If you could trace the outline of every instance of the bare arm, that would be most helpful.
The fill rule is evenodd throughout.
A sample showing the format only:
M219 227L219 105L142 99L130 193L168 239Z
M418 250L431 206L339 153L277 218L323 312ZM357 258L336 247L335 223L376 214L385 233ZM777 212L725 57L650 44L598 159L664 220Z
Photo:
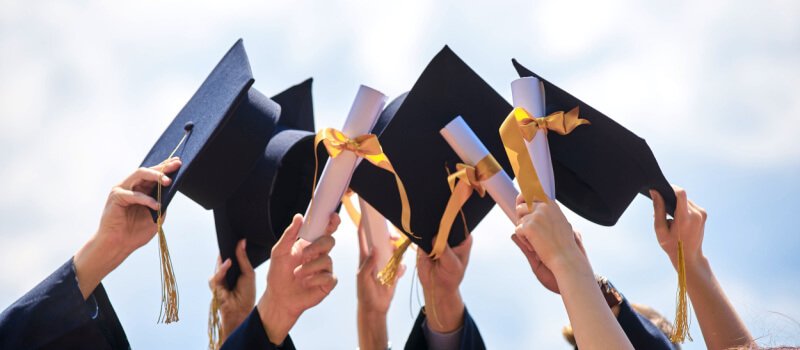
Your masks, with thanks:
M515 234L526 239L541 261L554 275L574 332L577 344L580 349L634 349L609 308L597 284L590 264L577 242L572 228L555 202L550 201L545 203L541 202L534 203L532 210L526 214L527 207L525 203L519 204L518 209L520 216Z
M725 349L748 345L754 342L752 336L728 299L716 278L707 259L702 252L702 244L704 233L704 227L707 216L706 211L688 199L684 189L674 186L677 202L674 220L667 221L664 200L656 191L651 191L655 214L655 230L659 243L677 270L677 252L678 238L683 241L687 279L687 291L708 349Z

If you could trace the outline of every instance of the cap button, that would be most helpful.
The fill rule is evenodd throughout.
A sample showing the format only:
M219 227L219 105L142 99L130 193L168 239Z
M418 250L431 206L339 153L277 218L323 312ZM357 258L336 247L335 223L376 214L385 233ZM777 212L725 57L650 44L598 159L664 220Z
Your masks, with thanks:
M190 121L184 125L184 130L188 132L192 131L193 127L194 127L194 123Z

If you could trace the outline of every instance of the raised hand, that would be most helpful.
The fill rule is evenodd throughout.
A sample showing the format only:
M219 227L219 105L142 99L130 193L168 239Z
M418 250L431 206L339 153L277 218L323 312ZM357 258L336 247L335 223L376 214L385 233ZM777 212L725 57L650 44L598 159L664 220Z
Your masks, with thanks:
M181 165L180 158L171 158L156 166L148 168L139 168L111 190L101 217L99 228L95 234L76 254L73 259L81 292L85 299L91 294L105 276L112 271L128 257L131 253L151 240L157 231L157 227L148 209L157 210L160 204L149 195L160 180L163 186L171 185L172 180L164 174L176 171Z
M216 270L214 274L209 280L209 287L214 295L219 306L221 330L219 342L223 343L228 336L246 319L252 310L255 304L255 295L256 291L255 280L255 272L247 256L246 249L246 242L243 238L237 245L235 253L241 272L239 277L233 290L227 289L225 279L226 274L232 265L232 262L230 258L222 262L218 256Z
M366 232L363 225L359 225L358 233L359 241L359 267L357 277L357 288L358 306L357 313L359 340L359 349L386 349L388 342L388 338L386 318L396 287L396 282L405 273L405 265L400 265L397 275L390 285L383 285L376 276L379 269L375 254L371 254L367 245ZM400 236L392 236L392 241L396 241Z
M554 293L559 293L558 285L554 274L543 262L531 245L524 237L516 234L512 234L511 239L518 247L528 261L534 274L543 286ZM530 212L521 195L517 196L517 220L519 220ZM579 232L573 231L578 247L585 257L586 255L585 249L582 243L582 238Z
M432 330L439 333L450 333L461 327L464 321L464 304L460 294L459 287L464 277L472 245L472 237L470 234L459 246L452 248L448 246L438 260L432 260L421 248L417 252L417 266L418 274L423 291L428 319L428 327Z
M332 262L329 254L335 243L332 233L336 230L340 221L338 214L333 213L329 222L325 234L309 244L303 240L298 240L299 231L303 221L302 215L297 214L278 242L273 246L270 265L267 277L267 289L259 301L257 307L264 328L272 344L281 344L294 324L304 311L320 303L333 289L338 281L333 273Z
M664 199L657 191L651 190L650 193L653 200L654 210L654 227L659 244L669 257L677 271L677 256L678 240L682 241L686 265L693 265L703 257L702 246L704 235L704 230L707 214L705 210L687 198L687 193L683 188L673 185L677 201L674 219L667 219Z

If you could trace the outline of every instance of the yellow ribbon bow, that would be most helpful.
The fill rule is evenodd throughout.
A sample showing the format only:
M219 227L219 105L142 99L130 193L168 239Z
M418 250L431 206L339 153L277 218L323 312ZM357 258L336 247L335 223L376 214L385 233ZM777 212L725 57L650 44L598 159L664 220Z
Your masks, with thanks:
M447 179L451 194L439 224L439 229L436 236L431 252L429 256L433 259L438 259L445 250L451 229L456 216L474 191L478 193L480 197L485 197L485 189L481 183L498 173L502 168L492 155L488 154L473 167L472 166L460 163L456 165L457 171L449 175ZM462 214L462 221L464 221L465 233L467 232L467 228L466 221Z
M517 107L508 115L502 124L499 131L505 149L524 198L527 205L530 209L533 202L547 202L548 198L543 189L524 141L532 141L538 130L553 131L561 135L567 135L580 125L591 125L588 120L579 118L579 108L576 107L566 113L562 111L555 112L545 117L538 118L532 117L530 113L523 108Z
M354 138L350 138L342 132L333 128L326 128L318 132L315 138L314 147L315 151L320 143L323 143L330 157L335 158L345 151L351 152L358 156L367 160L372 164L393 174L395 178L402 205L401 222L404 230L410 234L413 234L410 228L410 207L405 188L400 178L394 169L388 158L384 153L376 135L372 134L366 134ZM316 151L315 152L315 167L314 178L312 186L312 193L315 193L316 181L316 176L318 169L318 159Z

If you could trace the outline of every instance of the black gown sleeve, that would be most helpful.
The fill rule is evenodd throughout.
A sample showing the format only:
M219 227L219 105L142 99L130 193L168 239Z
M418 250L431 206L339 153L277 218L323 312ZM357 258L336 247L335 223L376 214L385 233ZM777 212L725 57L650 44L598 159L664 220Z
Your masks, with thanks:
M257 308L254 308L250 315L244 321L225 341L221 348L222 350L241 349L259 349L294 350L295 348L291 339L288 334L282 345L277 345L270 342L262 323Z
M88 299L84 300L77 283L72 257L69 260L39 284L11 305L0 314L0 348L5 349L130 349L129 342L102 284L98 286Z
M647 319L635 311L630 305L626 298L620 305L620 311L617 317L618 322L635 349L648 349L659 350L661 349L670 350L674 347L665 334L655 325Z

